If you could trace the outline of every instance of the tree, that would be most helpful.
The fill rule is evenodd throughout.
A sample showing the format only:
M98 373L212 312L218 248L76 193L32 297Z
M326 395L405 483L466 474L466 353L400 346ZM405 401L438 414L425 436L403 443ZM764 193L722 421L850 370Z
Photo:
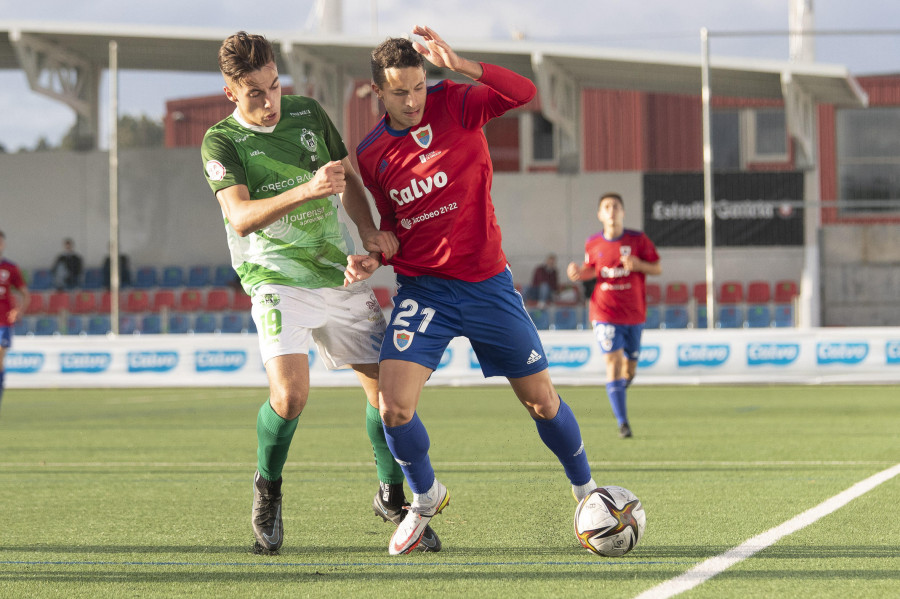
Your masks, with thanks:
M124 115L119 117L118 123L117 140L119 148L156 147L161 147L164 143L164 129L161 121L151 119L145 115L138 117L130 115ZM85 147L84 140L76 140L77 125L73 125L60 142L59 149L68 150L84 150L92 148Z

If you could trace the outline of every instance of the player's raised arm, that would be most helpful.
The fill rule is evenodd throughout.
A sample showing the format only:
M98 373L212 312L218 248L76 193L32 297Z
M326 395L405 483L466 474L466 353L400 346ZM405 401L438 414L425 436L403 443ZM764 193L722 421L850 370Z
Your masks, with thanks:
M422 37L424 44L413 42L414 47L430 62L438 67L447 68L453 71L467 76L475 80L480 79L483 73L482 64L460 57L432 28L418 25L413 28L413 33Z

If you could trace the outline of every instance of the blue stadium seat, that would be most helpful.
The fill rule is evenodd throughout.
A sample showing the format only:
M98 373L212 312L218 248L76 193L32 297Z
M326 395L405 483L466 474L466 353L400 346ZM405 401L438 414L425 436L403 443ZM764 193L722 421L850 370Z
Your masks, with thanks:
M169 315L168 326L168 333L173 334L186 334L190 328L190 319L186 314L180 313L174 313Z
M184 286L185 282L185 273L183 267L176 265L170 265L163 268L162 277L160 282L160 286L166 288L174 288Z
M32 291L43 291L53 289L53 277L51 271L48 269L38 269L33 272L32 280L29 285L29 289Z
M537 329L542 330L546 330L550 328L550 319L549 312L546 310L533 308L529 310L529 314Z
M139 321L137 316L133 314L122 314L119 318L119 335L131 335L139 331Z
M34 332L36 318L31 317L20 317L13 326L13 331L14 335L19 335L23 336Z
M676 305L674 306L667 306L664 311L663 318L663 327L667 329L682 329L687 328L689 320L688 312L685 306Z
M254 320L251 315L247 320L247 329L250 334L257 334L257 328Z
M749 328L765 328L771 326L771 315L768 305L762 304L756 304L748 306L747 323Z
M109 315L97 315L89 318L87 328L87 335L106 335L110 330L110 319Z
M218 328L218 324L217 319L214 314L203 312L196 314L193 325L193 331L196 333L214 333Z
M580 309L573 306L562 306L555 309L554 318L554 328L560 330L570 330L577 329L580 321Z
M661 314L659 306L654 305L647 307L646 319L644 326L645 329L659 329L661 322Z
M223 287L230 286L237 276L236 273L230 264L217 265L214 272L213 283L214 286Z
M792 304L776 304L774 307L774 316L773 321L775 327L794 327L794 310Z
M195 265L190 268L188 275L187 287L204 287L210 285L211 281L211 267L204 265Z
M698 304L696 310L696 328L704 329L708 327L707 316L707 306L704 304Z
M731 304L721 306L719 313L718 327L723 328L743 328L744 322L744 317L742 308L737 305Z
M221 332L224 333L241 333L244 329L244 314L237 312L228 312L223 315L222 319Z
M34 335L53 335L59 333L59 324L57 318L52 316L47 316L43 317L39 317L35 324Z
M105 284L102 268L98 267L94 267L85 269L83 289L88 290L98 290L103 288Z
M161 334L162 330L162 322L159 314L148 314L143 316L141 323L141 334Z
M84 333L84 317L77 315L69 315L66 321L66 333L69 335L78 335Z
M143 266L138 269L136 273L133 286L140 289L145 289L158 286L158 274L156 268L151 266Z

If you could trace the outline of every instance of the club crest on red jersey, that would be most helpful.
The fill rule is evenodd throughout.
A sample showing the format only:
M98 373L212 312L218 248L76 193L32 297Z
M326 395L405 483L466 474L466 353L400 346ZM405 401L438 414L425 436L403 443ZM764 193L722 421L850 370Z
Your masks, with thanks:
M414 337L414 333L406 330L395 330L393 333L393 342L398 351L403 351L411 346L411 344Z
M425 126L424 126L410 132L411 135L415 141L421 148L426 149L428 148L433 138L433 136L430 124Z

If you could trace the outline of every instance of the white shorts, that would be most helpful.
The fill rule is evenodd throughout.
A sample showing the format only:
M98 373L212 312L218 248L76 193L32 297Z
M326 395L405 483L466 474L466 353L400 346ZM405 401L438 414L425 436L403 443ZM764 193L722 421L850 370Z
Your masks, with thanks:
M324 363L329 370L346 368L353 364L377 363L386 325L382 311L369 285L364 281L346 287L309 289L277 285L262 285L253 292L251 314L257 328L263 364L275 356L291 354L308 354L311 340L316 343Z

